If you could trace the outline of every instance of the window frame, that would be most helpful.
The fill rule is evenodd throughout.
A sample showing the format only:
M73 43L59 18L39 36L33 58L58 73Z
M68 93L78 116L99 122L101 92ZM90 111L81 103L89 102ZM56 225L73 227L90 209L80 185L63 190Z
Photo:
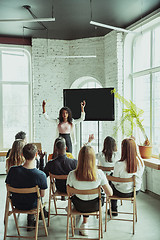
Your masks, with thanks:
M160 65L155 67L153 67L153 58L154 40L154 30L160 25L157 23L147 28L142 32L145 33L150 31L150 68L147 69L134 72L133 72L134 54L134 48L136 41L136 40L141 34L142 33L137 34L132 40L131 47L131 72L129 76L129 77L131 81L131 98L133 102L134 96L134 90L135 92L134 85L134 78L140 77L142 76L149 75L150 81L150 140L151 144L153 141L153 122L154 108L152 99L153 97L153 74L159 72L160 72ZM159 156L157 155L153 155L157 157Z
M26 46L17 46L11 45L11 46L0 44L0 117L0 133L1 131L0 138L0 149L1 151L5 151L9 149L8 148L4 148L3 141L3 108L4 110L3 101L3 90L2 90L4 85L27 85L28 87L28 108L29 117L28 115L29 127L29 136L27 136L28 141L31 141L32 139L32 121L33 123L32 114L32 91L31 72L31 48ZM2 51L7 51L12 53L21 52L26 55L26 56L28 60L28 81L2 81L2 70L3 72L2 65Z

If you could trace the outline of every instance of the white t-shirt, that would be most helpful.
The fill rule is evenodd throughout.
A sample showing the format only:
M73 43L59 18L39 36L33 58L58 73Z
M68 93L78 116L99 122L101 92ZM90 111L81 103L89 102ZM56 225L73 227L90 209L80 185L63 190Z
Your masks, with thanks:
M96 154L96 159L98 160L98 164L105 167L114 167L116 161L117 163L118 159L119 161L120 159L117 152L114 152L112 156L112 162L107 162L105 158L105 154L104 156L103 152L99 152L97 153Z
M142 159L143 167L140 161L138 159L139 163L139 166L137 166L137 172L135 173L128 173L126 169L127 168L127 164L126 161L119 161L115 163L114 169L113 176L123 178L129 178L133 176L134 175L136 176L135 181L136 179L136 191L140 190L142 182L142 177L144 170L144 164ZM114 182L113 183L116 189L120 192L124 193L128 193L133 192L133 182L126 183L122 183Z
M80 190L88 190L96 188L100 186L102 186L108 183L108 181L105 175L102 170L98 169L97 170L97 180L95 181L78 181L76 178L75 174L75 170L71 171L68 176L67 179L67 184L71 187L73 187ZM77 194L76 196L81 199L84 200L90 200L94 199L98 197L98 194L87 195L83 195Z

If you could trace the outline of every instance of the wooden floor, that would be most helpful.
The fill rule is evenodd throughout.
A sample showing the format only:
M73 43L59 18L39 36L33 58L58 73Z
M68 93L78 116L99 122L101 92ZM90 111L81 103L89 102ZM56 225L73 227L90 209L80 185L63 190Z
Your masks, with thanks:
M114 239L123 240L160 240L160 200L157 199L145 193L141 192L137 195L138 215L138 221L135 226L135 236L132 235L132 223L128 222L116 221L108 221L108 229L106 233L104 233L104 240L116 240ZM40 229L38 239L45 240L65 240L66 234L66 216L51 216L50 226L48 230L49 236L45 238L42 229ZM4 228L3 221L4 217L5 199L6 195L5 184L5 175L0 175L0 240L3 239L3 234ZM8 234L15 234L16 232L14 221L12 215L9 219ZM92 216L89 220L89 226L97 225L98 223L97 219ZM21 226L26 224L26 215L21 215L18 222L21 222ZM126 203L118 208L123 211L124 208L130 209L130 203ZM98 233L95 231L89 231L91 232L88 237L93 237ZM28 236L34 233L32 232L24 232L27 230L21 230ZM60 204L67 205L67 202L62 201ZM45 201L48 202L48 193L45 198ZM103 209L103 222L104 220L104 207ZM79 224L81 223L82 219L80 219ZM39 224L42 225L42 223Z

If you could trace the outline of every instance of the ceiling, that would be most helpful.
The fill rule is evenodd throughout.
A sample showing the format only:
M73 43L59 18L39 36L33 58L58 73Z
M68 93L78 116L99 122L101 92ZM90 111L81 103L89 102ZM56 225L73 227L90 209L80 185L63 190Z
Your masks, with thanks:
M55 17L55 22L43 22L45 30L39 30L43 28L39 23L17 23L13 22L3 23L0 22L0 36L15 37L20 37L24 38L28 37L41 38L49 38L69 40L99 36L103 36L112 30L99 27L95 28L94 26L89 24L90 20L96 21L102 23L118 27L125 28L145 16L157 9L160 8L160 0L92 0L90 6L90 0L0 0L0 19L28 19L32 18L31 14L22 6L27 5L31 6L31 11L35 14L37 18L46 18ZM23 27L33 28L40 29L38 30L30 30ZM51 10L53 5L53 11Z

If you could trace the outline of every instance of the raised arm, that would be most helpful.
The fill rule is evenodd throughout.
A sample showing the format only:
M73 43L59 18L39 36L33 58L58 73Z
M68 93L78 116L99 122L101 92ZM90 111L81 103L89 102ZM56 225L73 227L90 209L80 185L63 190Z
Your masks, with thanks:
M82 103L81 101L81 117L78 119L74 120L74 124L76 124L83 121L85 118L85 114L84 110L86 103L84 99Z
M84 110L86 103L84 99L82 103L81 101L81 112L84 112Z
M58 123L57 119L50 118L47 113L46 110L46 102L44 99L42 103L43 115L45 119L55 123Z

